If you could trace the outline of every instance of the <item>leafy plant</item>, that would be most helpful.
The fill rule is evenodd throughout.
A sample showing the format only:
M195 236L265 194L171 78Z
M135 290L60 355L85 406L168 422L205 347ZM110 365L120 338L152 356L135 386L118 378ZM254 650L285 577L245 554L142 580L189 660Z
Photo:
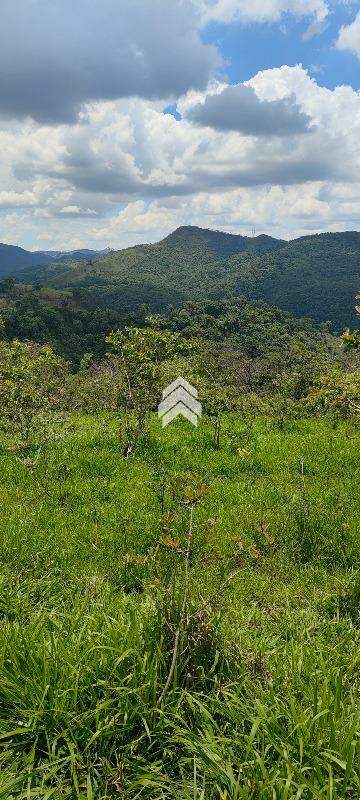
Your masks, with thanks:
M188 351L191 345L182 339L180 335L169 331L160 331L153 327L146 328L126 328L123 333L119 331L112 333L106 340L111 346L116 358L119 372L121 379L119 403L130 416L127 417L121 431L124 455L128 456L134 451L140 438L147 433L146 417L147 413L155 408L159 400L160 388L160 365L174 356Z
M360 346L360 332L356 330L351 332L347 328L342 337L343 343L347 349L358 349ZM356 306L355 309L357 314L360 315L360 306ZM360 301L360 294L355 298Z
M342 418L347 418L353 415L358 415L360 411L360 369L347 372L343 372L339 370L334 370L323 376L320 380L318 386L313 389L309 394L306 400L306 404L309 409L326 413L337 415Z
M47 436L51 419L51 412L59 405L67 370L66 364L60 357L55 355L50 347L44 347L31 343L22 342L15 340L11 343L1 340L0 345L0 421L3 427L21 440L22 444L27 445Z

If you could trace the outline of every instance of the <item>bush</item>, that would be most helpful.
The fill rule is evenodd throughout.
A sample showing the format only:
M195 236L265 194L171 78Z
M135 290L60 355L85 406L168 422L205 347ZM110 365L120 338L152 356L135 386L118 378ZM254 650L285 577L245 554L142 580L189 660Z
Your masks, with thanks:
M43 440L48 434L52 411L60 406L65 379L67 375L67 366L65 361L54 353L50 347L15 340L11 343L0 341L0 404L1 410L0 423L5 430L10 432L25 445Z
M316 388L309 393L306 402L306 407L310 410L325 413L335 414L344 419L360 414L360 368L350 372L343 372L339 370L334 370L321 378Z

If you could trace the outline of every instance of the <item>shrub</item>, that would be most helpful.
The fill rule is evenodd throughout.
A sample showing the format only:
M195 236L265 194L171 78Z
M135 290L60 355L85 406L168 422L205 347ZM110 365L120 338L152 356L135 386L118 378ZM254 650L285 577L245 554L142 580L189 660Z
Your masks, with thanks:
M124 455L128 456L135 450L138 440L147 433L146 414L157 406L160 388L160 365L175 356L186 352L191 346L177 334L150 328L125 328L124 333L118 331L111 334L106 340L112 347L122 380L119 384L120 391L119 404L127 412L131 412L135 423L130 426L128 437L126 429L122 428L123 447Z
M342 372L339 370L335 370L321 378L317 387L307 396L306 405L310 410L335 414L344 419L360 413L360 368L350 372Z
M48 432L51 413L59 405L65 378L67 373L67 366L65 361L54 353L50 347L15 340L11 343L0 341L0 403L1 409L0 424L5 430L10 432L21 440L22 444L27 445L45 437Z

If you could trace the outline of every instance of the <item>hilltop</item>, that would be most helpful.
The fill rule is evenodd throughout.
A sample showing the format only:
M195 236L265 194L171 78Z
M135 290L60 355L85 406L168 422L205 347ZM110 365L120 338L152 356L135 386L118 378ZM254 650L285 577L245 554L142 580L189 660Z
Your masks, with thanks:
M252 238L188 226L179 228L157 244L140 245L109 253L97 259L96 264L73 261L66 264L56 262L27 271L23 278L28 282L32 277L54 287L77 286L84 287L98 285L115 284L124 290L131 285L135 285L142 295L141 287L152 287L169 292L170 302L178 304L183 300L191 298L194 294L205 296L215 290L226 292L228 283L224 269L224 262L228 257L246 252L259 253L281 247L284 242L265 236Z
M206 248L211 256L222 258L226 258L243 251L250 251L259 253L277 249L285 244L285 240L280 240L264 234L252 237L228 233L221 231L200 228L196 226L180 226L160 243L172 248L187 248L192 253L195 247Z

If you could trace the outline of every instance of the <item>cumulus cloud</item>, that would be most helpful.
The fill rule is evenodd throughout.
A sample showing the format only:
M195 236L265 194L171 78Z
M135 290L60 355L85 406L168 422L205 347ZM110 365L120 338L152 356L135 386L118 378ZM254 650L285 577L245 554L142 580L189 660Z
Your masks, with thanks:
M264 232L282 238L291 238L322 229L336 230L347 229L349 215L353 216L359 196L353 198L352 205L350 195L346 204L341 192L340 197L332 195L330 187L323 188L322 184L314 182L302 186L242 188L211 195L201 193L185 202L180 199L170 201L158 200L149 204L142 201L135 201L130 203L109 221L105 222L96 232L96 241L110 243L114 247L125 246L137 243L157 241L180 225L196 225L249 235L254 227L258 233Z
M219 59L215 47L201 43L198 33L200 17L195 0L80 0L0 0L0 106L2 114L17 117L30 116L42 122L74 121L83 103L93 100L102 100L134 96L153 98L177 97L191 87L204 88Z
M0 111L3 117L22 118L29 116L43 123L74 122L85 103L133 97L165 100L178 97L190 89L204 89L221 61L216 47L202 41L200 32L209 21L270 22L280 20L285 13L309 19L316 25L321 25L327 16L328 6L326 0L151 0L33 0L0 0Z
M220 131L193 125L188 119L178 121L143 102L133 100L127 107L127 116L123 114L123 103L105 104L102 113L99 108L88 112L85 123L53 129L35 126L28 127L25 137L19 125L17 138L12 132L13 160L10 168L19 186L28 180L30 187L36 185L40 204L46 205L48 213L61 214L61 208L72 206L89 211L92 207L98 214L107 213L114 203L127 202L136 197L151 199L188 196L204 191L212 193L241 186L282 185L300 184L307 181L337 179L346 167L346 162L334 160L331 148L324 147L324 133L310 137L294 137L289 134L284 140L274 137L260 140L234 132ZM268 105L283 108L285 102L282 98L272 100ZM267 106L267 102L258 101L259 105ZM249 93L255 95L254 88L249 88ZM41 148L46 139L46 148Z
M297 103L294 95L278 100L260 100L253 87L242 84L228 86L218 93L207 95L202 103L197 104L189 110L188 117L191 121L204 126L208 126L220 131L238 131L245 134L260 136L286 136L310 132L310 117L303 112Z
M329 7L326 0L203 0L204 18L208 21L230 22L238 20L242 22L271 22L279 20L283 14L290 13L298 17L313 17L320 22L324 20L329 12Z
M200 193L187 199L181 198L161 199L149 202L138 200L131 201L108 220L67 219L66 226L55 218L37 221L20 213L7 214L5 241L9 243L20 241L37 249L65 249L70 250L82 247L102 248L106 246L121 248L145 242L156 242L180 225L194 225L250 235L253 227L259 233L267 233L280 238L292 238L321 230L348 230L356 227L359 215L360 201L360 186L341 184L333 185L314 182L299 186L243 188L214 194Z
M262 137L248 136L238 131L218 130L193 124L186 115L208 95L190 92L179 105L184 118L178 120L162 111L158 104L138 99L99 103L86 107L75 125L45 126L32 121L7 123L0 132L0 240L27 245L32 241L35 248L72 249L82 246L124 246L143 241L155 241L180 224L192 224L248 232L253 226L271 232L296 234L308 228L317 229L357 227L353 221L360 212L360 157L358 143L360 136L360 95L349 87L323 88L299 66L262 71L249 82L258 99L266 103L279 102L293 94L300 112L315 125L312 134Z
M10 189L5 191L0 191L0 208L29 208L37 205L37 200L36 196L34 192L30 190L24 191L14 191Z
M360 11L352 23L341 27L337 41L337 45L338 49L350 51L360 58Z

